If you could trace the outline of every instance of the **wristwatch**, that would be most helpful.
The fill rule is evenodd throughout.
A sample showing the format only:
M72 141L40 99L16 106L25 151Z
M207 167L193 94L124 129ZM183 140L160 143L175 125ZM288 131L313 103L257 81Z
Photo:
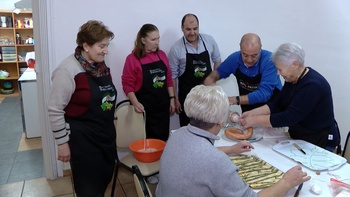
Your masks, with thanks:
M240 105L240 97L238 96L236 96L236 104L239 105Z

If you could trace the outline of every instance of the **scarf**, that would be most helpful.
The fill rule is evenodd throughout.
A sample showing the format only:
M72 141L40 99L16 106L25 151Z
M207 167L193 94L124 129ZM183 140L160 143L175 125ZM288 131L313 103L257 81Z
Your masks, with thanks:
M109 70L104 61L102 62L89 63L83 56L81 53L81 47L77 46L75 50L75 54L74 55L75 57L79 62L85 71L92 77L99 77L109 75Z

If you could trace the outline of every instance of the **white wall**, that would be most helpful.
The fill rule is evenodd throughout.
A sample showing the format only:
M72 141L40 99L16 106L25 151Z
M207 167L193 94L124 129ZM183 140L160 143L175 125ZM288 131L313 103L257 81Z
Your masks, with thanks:
M160 49L168 52L173 42L183 35L180 29L180 22L183 15L190 12L196 14L200 21L200 32L212 35L218 43L223 60L232 52L239 49L238 43L243 34L249 32L258 33L262 39L263 48L273 51L281 44L285 42L296 42L303 46L306 52L306 65L315 69L325 76L332 87L336 118L342 131L343 141L350 128L350 107L347 101L350 96L349 89L346 84L346 80L350 75L350 36L350 1L346 0L269 0L259 1L227 0L209 1L193 0L189 1L139 0L128 1L114 0L105 0L97 2L93 0L78 1L64 0L48 0L51 4L49 20L52 24L49 24L50 30L49 41L52 48L50 52L52 65L49 65L51 71L58 65L60 61L74 51L76 34L79 27L89 19L95 19L103 21L116 35L109 48L110 52L106 60L107 64L111 67L115 84L119 91L118 101L126 98L122 90L120 77L125 58L133 48L133 42L140 27L145 23L153 23L159 27L161 39ZM237 94L229 89L231 82L224 82L230 85L224 85L229 94ZM172 128L177 128L177 117L172 117ZM2 9L3 0L1 0L0 7Z
M0 5L0 10L13 10L15 8L14 5L15 3L19 1L20 0L1 0Z

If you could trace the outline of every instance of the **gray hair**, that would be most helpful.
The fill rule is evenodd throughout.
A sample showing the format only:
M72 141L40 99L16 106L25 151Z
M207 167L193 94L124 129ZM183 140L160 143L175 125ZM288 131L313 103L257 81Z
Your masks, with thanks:
M220 124L225 122L228 114L229 103L228 98L226 94L220 86L211 86L197 85L189 92L185 100L184 105L184 109L186 114L189 118L201 121L205 123L211 123L215 124L220 123Z
M285 43L281 45L280 45L276 51L272 54L271 58L274 63L276 63L276 61L281 61L284 65L288 65L288 66L292 65L293 61L298 61L299 65L300 66L304 65L305 55L305 53L301 46L295 43Z

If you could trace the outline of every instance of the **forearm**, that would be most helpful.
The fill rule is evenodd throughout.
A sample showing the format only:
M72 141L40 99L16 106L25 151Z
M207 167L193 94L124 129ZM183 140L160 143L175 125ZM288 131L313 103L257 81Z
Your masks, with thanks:
M134 92L129 92L127 95L127 96L133 105L135 106L138 101L138 100Z
M65 143L69 141L69 132L66 128L66 124L64 116L64 111L59 110L49 107L48 109L51 128L53 132L54 137L58 146Z
M204 81L204 85L215 85L217 80L219 80L220 76L218 72L215 70L209 74Z
M270 120L270 114L269 109L267 105L264 105L264 106L254 109L250 111L244 112L241 117L241 122L240 120L241 125L245 128L256 126L268 127L272 127Z
M238 96L239 98L237 99L237 96L229 97L229 101L230 105L249 105L249 100L247 95L240 95L242 96Z
M270 115L271 113L269 108L268 105L263 105L263 106L256 108L250 111L250 114L255 116L258 115Z
M222 147L217 147L218 149L219 150L225 153L226 154L231 154L232 152L232 146L220 146Z
M218 149L226 154L240 154L244 152L248 152L252 150L250 149L254 149L250 142L244 141L242 141L234 145L230 146L224 146L218 147Z
M168 87L169 98L170 97L171 97L175 96L174 92L174 88L172 87Z
M48 111L49 119L52 131L56 141L57 145L63 144L69 141L69 132L66 127L67 125L65 119L65 113L64 108L69 104L71 97L75 90L75 82L73 78L64 70L61 69L56 71L53 75L52 80L52 84L50 92L50 98L48 104Z
M272 127L270 120L270 115L261 115L254 117L256 123L253 125L264 127Z
M177 84L176 80L178 79L173 79L173 91L172 95L173 95L177 98L178 98L177 93Z
M215 71L220 64L221 64L221 60L219 61L214 63L214 69Z

